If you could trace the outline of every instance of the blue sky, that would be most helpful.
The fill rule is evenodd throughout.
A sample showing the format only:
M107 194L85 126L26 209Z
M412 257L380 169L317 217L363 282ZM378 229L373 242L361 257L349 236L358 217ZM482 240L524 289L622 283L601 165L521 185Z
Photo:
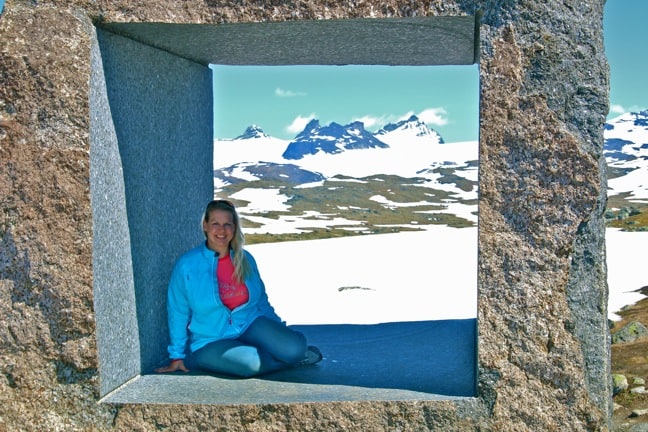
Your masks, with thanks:
M216 138L233 138L243 133L246 127L252 124L258 125L267 133L278 138L291 139L300 132L308 121L315 118L323 125L333 122L344 124L358 120L362 120L368 130L374 131L388 123L396 121L414 114L440 133L447 143L478 139L478 69L476 65L466 66L399 67L393 66L314 66L213 66L215 103L214 132ZM613 118L626 112L644 110L648 105L648 81L644 77L648 68L648 31L645 31L645 18L648 14L648 0L606 0L604 19L604 40L610 68L610 112L607 118Z
M397 121L414 114L438 131L447 142L476 140L478 135L478 70L476 65L464 66L405 67L399 66L313 66L213 66L215 104L214 131L216 138L233 138L239 135L251 124L259 125L266 133L279 138L291 139L302 130L308 121L315 118L323 125L333 122L345 124L358 120L363 121L366 129L374 131L388 123Z
M648 82L646 78L648 71L648 32L646 28L646 18L648 14L648 0L607 0L604 12L604 41L610 69L610 113L608 118L613 118L623 113L644 110L648 108Z

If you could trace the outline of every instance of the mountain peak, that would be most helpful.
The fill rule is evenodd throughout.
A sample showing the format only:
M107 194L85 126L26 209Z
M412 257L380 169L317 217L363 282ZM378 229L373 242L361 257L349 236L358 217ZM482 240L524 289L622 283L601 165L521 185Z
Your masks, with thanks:
M431 140L436 141L440 144L445 143L438 132L430 128L415 115L411 115L409 118L393 123L389 123L379 130L375 135L386 142L390 143L395 138L404 135L414 136L419 139Z
M412 115L407 119L401 120L395 123L389 123L379 130L376 134L384 134L407 125L410 124L418 124L420 121L416 115Z
M259 126L255 125L250 125L252 126L248 126L243 134L235 138L236 140L245 139L251 139L266 138L270 136L264 132Z
M356 121L343 126L337 123L333 122L326 126L320 126L318 121L313 118L308 124L303 131L299 134L291 141L283 155L285 159L300 159L307 155L313 155L319 152L334 154L340 153L346 150L369 148L385 148L389 146L378 139L364 128L364 124L360 121Z
M320 127L319 120L315 119L311 119L304 128L295 138L295 140L303 139L316 131L321 128Z

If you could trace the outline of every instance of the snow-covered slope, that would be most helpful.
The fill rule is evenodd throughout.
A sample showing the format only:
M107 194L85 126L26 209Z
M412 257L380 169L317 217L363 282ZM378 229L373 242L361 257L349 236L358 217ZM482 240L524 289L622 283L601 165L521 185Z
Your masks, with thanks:
M648 110L635 113L627 113L608 122L604 131L605 141L604 153L609 167L615 170L617 177L608 180L608 195L615 195L623 193L630 193L629 201L648 202Z

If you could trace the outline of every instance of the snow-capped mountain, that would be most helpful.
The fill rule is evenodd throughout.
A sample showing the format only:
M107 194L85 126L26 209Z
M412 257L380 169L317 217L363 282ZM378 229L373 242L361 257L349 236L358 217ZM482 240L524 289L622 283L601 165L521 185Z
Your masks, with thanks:
M283 140L269 136L258 125L251 126L240 136L232 140L215 140L214 145L214 171L216 187L246 180L267 178L271 171L254 168L257 164L272 164L276 172L294 172L298 169L305 170L295 178L315 178L317 174L330 178L337 176L347 176L357 178L378 174L395 175L403 177L415 177L425 173L431 173L439 167L470 166L467 162L477 160L476 142L445 144L441 136L414 115L405 120L386 125L374 134L366 130L362 122L353 122L343 126L333 122L326 126L321 126L318 120L311 120L304 129L292 140ZM259 177L261 171L266 174Z
M629 193L628 200L646 202L648 198L648 109L644 111L624 114L606 123L604 134L605 140L604 153L611 174L608 183L608 196Z
M390 145L397 145L401 143L413 143L428 144L433 143L444 144L443 139L438 132L430 128L416 116L412 115L408 119L400 121L396 123L390 123L386 125L375 134L378 139Z
M235 140L249 139L270 138L261 128L256 125L252 125L247 128L243 134L235 138Z
M362 122L353 122L343 126L333 122L326 126L320 126L319 120L311 120L303 130L291 141L270 137L257 125L249 126L244 133L234 139L215 140L214 145L214 166L219 177L223 175L223 169L250 162L259 162L280 164L293 163L310 171L320 171L328 177L336 175L368 175L372 173L401 174L405 167L411 167L406 171L411 175L425 166L421 166L421 162L439 159L444 162L455 160L446 153L456 153L457 148L446 147L442 148L437 145L445 142L435 130L429 128L414 115L408 119L387 125L374 134L366 130ZM405 149L411 144L426 145L415 148ZM410 166L416 165L415 169Z
M283 155L284 159L294 160L302 159L305 155L313 155L319 152L334 154L340 153L346 150L352 150L374 148L386 148L389 146L378 139L371 133L365 130L363 122L357 121L343 126L337 123L333 122L326 126L320 126L319 121L313 118L307 125L304 130L291 141Z
M247 128L245 133L233 139L214 140L214 169L223 169L240 163L265 161L266 162L283 163L287 162L281 155L285 151L288 141L270 136L257 126L251 126Z

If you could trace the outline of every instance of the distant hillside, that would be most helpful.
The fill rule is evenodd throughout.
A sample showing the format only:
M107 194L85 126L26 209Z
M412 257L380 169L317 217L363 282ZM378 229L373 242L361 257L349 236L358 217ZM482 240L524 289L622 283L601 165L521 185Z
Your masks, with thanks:
M609 225L629 230L648 230L648 110L639 112L625 114L606 123L604 134L605 138L604 154L608 165L608 210L605 215Z

